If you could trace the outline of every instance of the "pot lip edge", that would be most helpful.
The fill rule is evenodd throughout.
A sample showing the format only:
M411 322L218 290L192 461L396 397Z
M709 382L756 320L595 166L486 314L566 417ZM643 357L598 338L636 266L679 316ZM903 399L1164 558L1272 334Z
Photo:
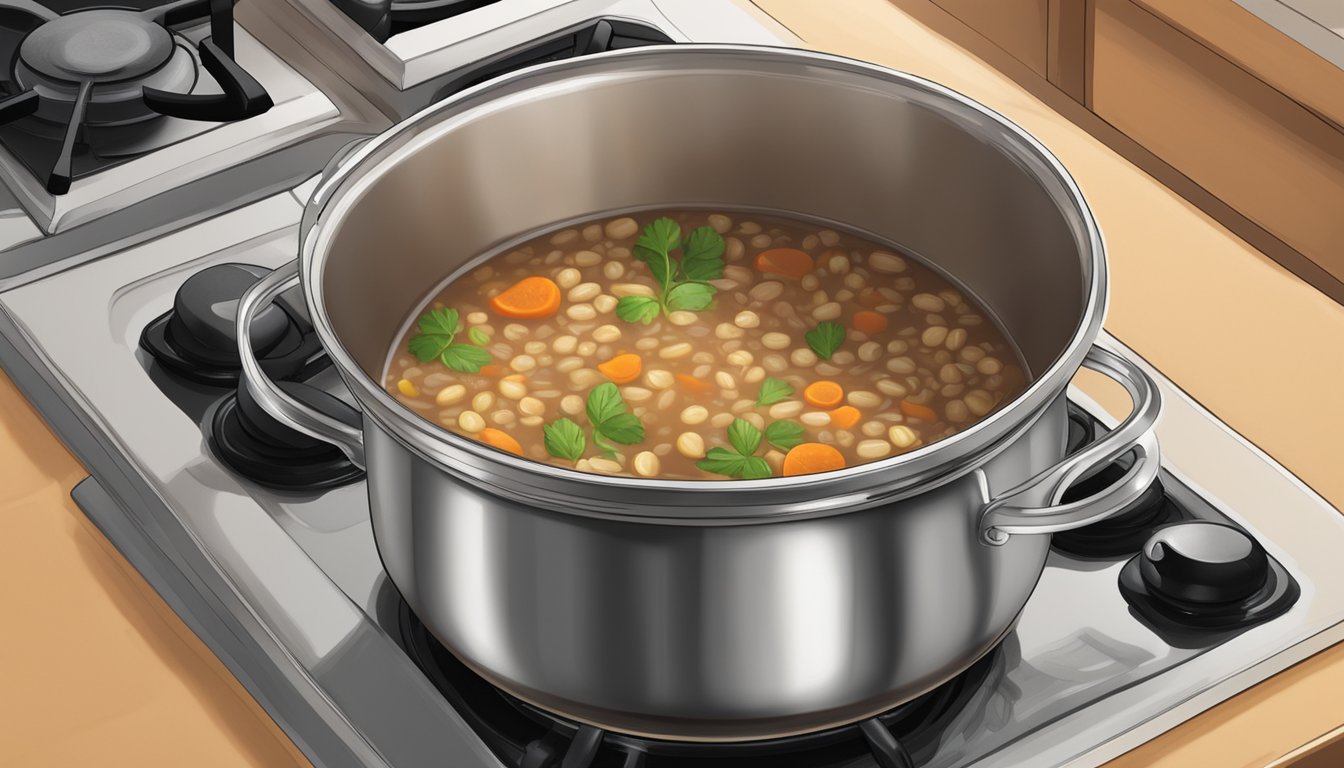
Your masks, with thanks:
M1109 277L1104 238L1086 197L1058 157L1021 126L995 110L948 87L907 72L838 55L777 46L726 44L684 44L626 49L531 66L483 83L432 105L369 141L324 181L313 197L301 231L300 260L304 296L319 338L369 419L424 461L457 475L442 457L451 451L507 476L541 480L577 489L576 494L549 487L548 500L570 495L585 516L611 517L648 523L712 523L721 519L683 514L703 505L688 501L645 516L626 516L592 508L594 488L626 494L735 495L803 491L809 502L839 500L835 491L905 490L969 472L1036 422L1069 382L1100 333L1109 300ZM1082 312L1066 346L1017 398L961 432L908 453L824 474L754 480L656 480L588 473L513 456L436 427L400 405L365 374L336 335L322 304L321 274L334 221L399 160L423 143L438 140L455 126L501 106L494 97L473 104L486 90L522 83L523 87L506 95L514 98L557 83L572 69L582 74L601 74L609 62L646 57L696 54L764 56L843 70L920 90L986 117L1019 145L1012 148L1034 160L1060 188L1052 194L1081 228L1084 266L1091 273ZM779 512L779 504L759 505L772 511L733 515L738 522L765 522L840 513L854 504L823 504L828 511L790 502L789 511ZM866 477L906 469L905 482L863 482ZM492 485L495 493L522 501L508 489ZM837 489L842 483L861 487ZM525 81L547 75L534 84Z

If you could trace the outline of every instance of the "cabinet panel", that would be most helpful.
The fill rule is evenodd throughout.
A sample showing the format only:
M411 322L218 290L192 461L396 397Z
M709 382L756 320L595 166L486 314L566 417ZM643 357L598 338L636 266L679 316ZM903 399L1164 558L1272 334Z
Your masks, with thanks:
M1043 76L1047 74L1047 46L1049 19L1049 0L932 0L938 5L1005 50Z
M1344 136L1325 120L1128 0L1096 0L1093 15L1091 106L1095 113L1337 278L1344 279Z

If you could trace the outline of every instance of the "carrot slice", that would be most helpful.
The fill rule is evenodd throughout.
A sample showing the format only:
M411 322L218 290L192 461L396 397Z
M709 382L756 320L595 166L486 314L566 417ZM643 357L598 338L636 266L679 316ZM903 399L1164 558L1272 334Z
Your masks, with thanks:
M490 306L497 313L509 318L532 319L548 317L558 312L561 301L561 291L557 284L545 277L531 276L522 279L490 300Z
M520 443L512 436L498 429L492 428L486 428L477 433L477 437L483 442L495 448L522 456L523 452Z
M698 393L708 392L711 388L710 382L696 378L688 374L679 373L674 376L682 387L689 392Z
M801 475L843 469L846 465L844 457L834 446L820 443L803 443L792 448L784 458L782 473L785 476Z
M494 377L502 374L503 370L502 366L495 364L487 364L482 366L479 373L484 376Z
M860 411L854 406L845 405L830 411L831 424L842 429L850 429L858 423L861 417Z
M597 366L598 370L616 384L624 384L633 381L640 375L642 368L642 361L639 355L631 353L618 355Z
M813 270L814 266L812 257L807 253L801 250L792 248L773 248L760 252L755 259L756 269L761 272L774 274L794 279L799 279Z
M907 417L920 419L927 422L933 423L938 421L936 413L929 407L906 400L902 400L899 407L902 413Z
M855 329L869 334L875 334L886 330L888 326L888 321L885 315L874 311L864 310L855 313L853 320L853 325Z
M808 404L818 408L834 408L840 405L843 400L844 393L842 386L833 381L823 380L809 384L804 390L803 397Z

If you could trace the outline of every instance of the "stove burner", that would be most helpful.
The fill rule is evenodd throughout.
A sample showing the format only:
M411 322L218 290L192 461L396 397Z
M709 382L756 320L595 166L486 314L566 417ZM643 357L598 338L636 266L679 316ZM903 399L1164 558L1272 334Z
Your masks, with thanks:
M287 427L274 419L255 401L246 387L240 387L235 393L224 398L207 411L203 430L212 453L235 472L262 485L281 491L312 492L336 487L360 480L365 474L335 447ZM297 382L279 382L280 388L309 407L357 428L361 427L359 412L345 403L317 388Z
M13 59L11 95L0 99L0 126L29 116L63 126L58 153L44 182L51 194L66 194L73 180L73 160L76 148L85 126L118 125L167 116L196 120L226 121L243 119L266 112L272 104L265 90L234 61L232 0L180 0L143 11L120 9L96 9L57 14L29 0L0 0L0 22L8 22L15 14L38 26L23 38ZM209 15L212 35L199 43L196 54L167 26L197 22ZM197 82L198 63L212 75L223 93L217 95L191 94Z
M1185 514L1178 504L1167 496L1162 481L1158 478L1147 491L1125 509L1109 518L1082 528L1054 534L1052 540L1053 548L1077 557L1105 559L1131 555L1138 550L1156 527L1185 518ZM1122 458L1092 476L1073 484L1060 500L1065 503L1091 495L1119 481L1127 470L1126 458ZM1069 428L1068 451L1070 455L1093 441L1099 426L1089 413L1069 402Z
M1001 645L950 682L891 711L862 722L809 734L754 742L712 743L662 741L609 732L564 720L504 693L471 671L436 640L403 599L397 596L396 618L403 645L409 656L505 765L511 768L731 768L909 768L926 763L939 747L945 734L958 718L987 705L985 695L1005 674L1004 652Z
M88 79L96 84L142 77L163 65L171 55L174 43L167 29L140 15L110 10L92 10L58 17L46 23L25 38L20 48L20 60L37 73L55 80L78 83Z
M237 303L247 288L270 272L267 268L245 264L222 264L210 267L191 276L179 289L175 297L173 309L152 321L142 332L139 345L166 368L190 380L213 386L236 386L240 370L234 323ZM282 296L275 304L262 312L253 326L253 341L264 369L276 379L306 378L328 362L318 340L301 307Z
M1178 626L1213 630L1235 629L1264 621L1286 612L1300 596L1300 588L1279 562L1268 557L1261 545L1245 532L1230 525L1203 521L1171 524L1158 529L1144 545L1141 552L1123 566L1119 579L1121 593L1134 609L1152 623L1162 627Z

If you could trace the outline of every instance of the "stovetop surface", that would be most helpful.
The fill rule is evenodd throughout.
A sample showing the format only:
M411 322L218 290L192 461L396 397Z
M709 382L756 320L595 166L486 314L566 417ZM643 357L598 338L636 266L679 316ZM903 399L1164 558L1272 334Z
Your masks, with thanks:
M0 296L2 307L53 373L59 387L166 506L161 513L185 529L252 614L288 653L305 683L342 715L362 740L397 765L431 764L445 754L467 755L452 764L496 768L499 760L485 749L402 649L402 630L386 608L390 588L375 550L362 482L314 495L276 493L234 476L209 455L202 437L200 418L225 391L184 382L155 365L136 344L142 328L171 305L176 288L190 275L211 264L241 262L276 268L295 254L300 198L286 195ZM1344 547L1344 523L1330 507L1164 382L1167 410L1158 431L1168 460L1163 480L1173 498L1196 518L1231 521L1249 531L1299 580L1303 597L1286 615L1230 637L1159 632L1134 616L1115 586L1123 558L1088 561L1052 552L1035 594L1000 652L1004 671L976 709L967 709L943 735L927 766L1014 765L1091 765L1295 660L1339 633L1344 597L1320 587L1344 577L1344 564L1331 553ZM1079 391L1072 398L1106 422L1109 418ZM313 381L339 394L340 385L328 370ZM210 244L215 236L238 244L220 249Z

